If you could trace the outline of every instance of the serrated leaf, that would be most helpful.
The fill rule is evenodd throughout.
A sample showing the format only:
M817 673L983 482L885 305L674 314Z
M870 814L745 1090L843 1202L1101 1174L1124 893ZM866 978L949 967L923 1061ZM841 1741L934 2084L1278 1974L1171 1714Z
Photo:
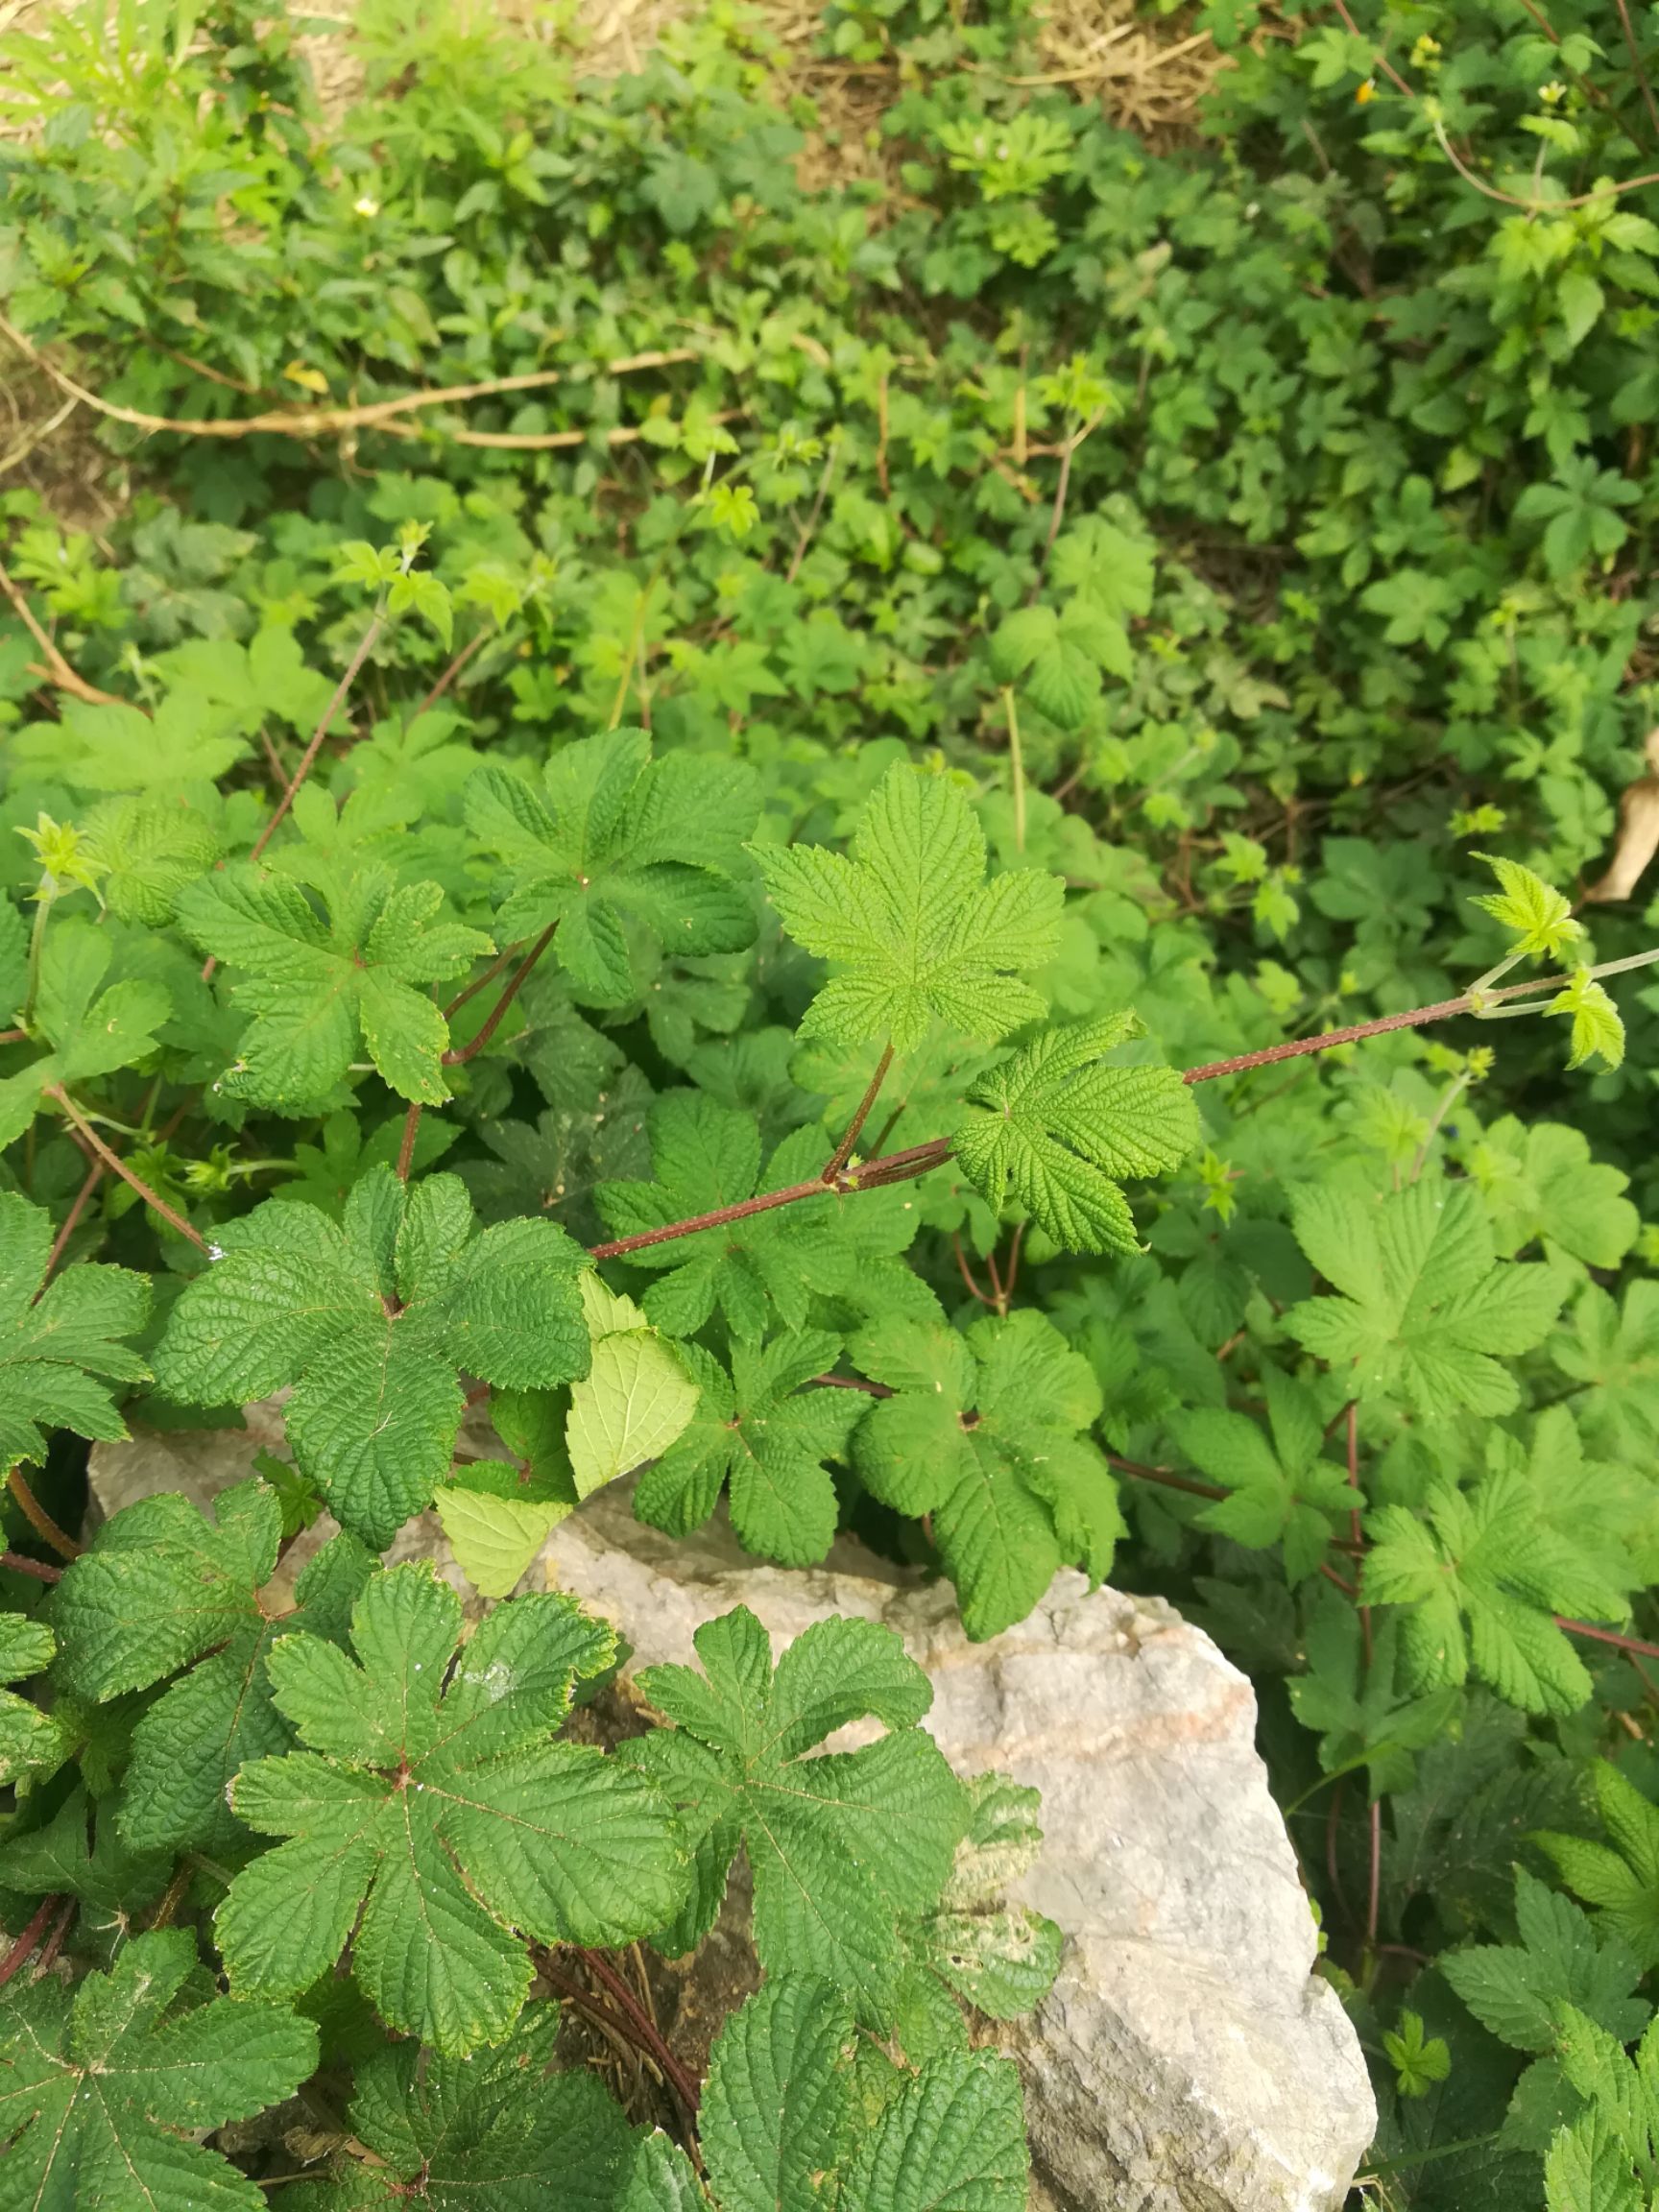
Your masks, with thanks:
M553 752L542 773L543 791L493 766L478 770L466 790L467 820L476 843L503 863L506 873L498 927L508 940L559 925L550 950L584 1003L619 1006L637 995L641 983L627 933L637 927L669 954L698 957L745 950L755 939L755 912L750 895L733 877L758 808L758 782L746 763L680 751L654 760L650 736L640 730L614 730Z
M13 1786L34 1768L55 1765L64 1750L63 1731L51 1715L27 1698L8 1690L0 1690L0 1786ZM52 1660L56 1647L52 1630L44 1623L13 1613L0 1615L0 1681L11 1682L42 1672Z
M675 1350L643 1323L645 1318L629 1300L614 1299L593 1277L582 1278L593 1352L589 1375L573 1386L565 1438L578 1499L629 1471L661 1456L685 1430L696 1409L701 1389Z
M0 1192L0 1465L44 1457L48 1429L62 1428L95 1440L118 1440L128 1433L108 1384L147 1381L149 1368L124 1339L137 1333L148 1316L151 1286L145 1276L115 1266L77 1262L43 1283L55 1234L49 1214L13 1192Z
M1172 1069L1107 1067L1103 1058L1131 1033L1134 1018L1125 1013L1048 1031L974 1086L955 1138L955 1154L974 1187L998 1210L1012 1197L1064 1250L1132 1254L1141 1248L1120 1182L1173 1170L1198 1141L1198 1121L1190 1088Z
M168 994L156 983L131 978L100 990L113 955L109 935L78 917L65 917L46 933L32 1034L52 1048L24 1069L0 1080L0 1146L12 1143L27 1130L48 1087L78 1084L142 1062L157 1049L157 1032L172 1011Z
M1592 1785L1608 1843L1559 1833L1541 1831L1531 1839L1553 1862L1567 1887L1621 1936L1646 1971L1659 1961L1659 1812L1621 1769L1600 1759L1591 1769Z
M458 1564L480 1594L493 1599L508 1597L536 1557L551 1530L572 1508L561 1503L540 1503L487 1491L469 1489L452 1482L439 1487L434 1506Z
M1070 1349L1046 1316L1027 1310L977 1322L963 1338L945 1327L907 1322L874 1328L854 1338L851 1353L863 1371L894 1391L868 1410L854 1439L854 1465L873 1496L907 1515L931 1515L934 1540L958 1594L965 1629L975 1640L995 1635L1029 1614L1060 1566L1070 1560L1098 1580L1109 1571L1116 1537L1123 1531L1115 1480L1100 1452L1075 1431L1088 1429L1100 1412L1099 1390L1087 1361Z
M92 1974L71 1996L65 1984L50 1977L21 1988L0 2014L0 2141L12 2140L0 2176L0 2204L9 2208L53 2204L145 2205L156 2212L252 2212L265 2201L256 2184L191 2136L255 2114L290 2096L317 2063L316 2027L280 2006L215 1998L180 2008L177 2003L197 1966L196 1943L186 1932L165 1931L132 1936L108 1975Z
M298 882L256 864L238 862L204 877L178 900L179 925L197 945L232 972L231 1001L251 1017L235 1062L220 1079L227 1095L296 1115L313 1109L342 1083L354 1060L365 1053L393 1091L406 1099L435 1106L452 1094L441 1062L449 1042L448 1027L425 986L458 975L494 948L489 936L441 917L445 894L437 882L399 885L389 869L365 869L341 885L324 914Z
M1516 1914L1521 1939L1518 1944L1476 1946L1447 1954L1438 1962L1440 1972L1485 2028L1514 2049L1543 2053L1555 2048L1558 2008L1570 2004L1623 2042L1639 2034L1649 2016L1649 2008L1633 1994L1640 1971L1623 1943L1609 1931L1599 1937L1585 1914L1571 1901L1552 1892L1520 1866L1515 1869Z
M1520 1400L1514 1373L1503 1363L1543 1341L1568 1287L1561 1274L1544 1265L1497 1262L1484 1208L1471 1185L1425 1178L1377 1199L1335 1183L1306 1186L1296 1198L1291 1219L1306 1255L1341 1295L1304 1300L1286 1314L1286 1326L1301 1344L1350 1378L1359 1396L1403 1397L1424 1413L1442 1414L1463 1409L1489 1416L1509 1412Z
M1477 854L1472 856L1490 865L1499 880L1499 891L1474 897L1470 902L1498 921L1510 935L1509 953L1539 958L1565 958L1567 948L1585 936L1583 925L1574 919L1572 902L1531 870L1506 857Z
M601 1671L613 1659L612 1634L557 1596L525 1596L496 1609L471 1637L446 1683L464 1623L459 1599L424 1562L377 1574L353 1609L350 1660L332 1644L301 1633L279 1638L267 1662L276 1702L306 1748L248 1766L231 1788L233 1809L258 1832L289 1839L240 1871L216 1915L216 1938L235 1991L295 1995L331 1966L349 1937L353 1974L385 2022L456 2056L506 2034L529 1991L530 1965L515 1929L544 1942L619 1944L650 1931L676 1907L685 1885L675 1826L642 1776L592 1748L553 1743L576 1679Z
M576 1279L586 1256L549 1222L520 1220L476 1232L466 1192L455 1177L438 1174L407 1188L383 1165L355 1185L339 1227L307 1204L272 1200L218 1232L223 1256L188 1285L173 1309L156 1357L159 1388L183 1405L244 1404L291 1383L284 1418L297 1461L345 1526L377 1551L429 1500L447 1468L464 1406L460 1372L511 1388L551 1389L587 1372L589 1350Z
M971 1037L995 1040L1046 1011L1044 999L1016 972L1044 966L1057 947L1062 902L1061 879L1038 871L1020 871L985 881L986 846L966 794L954 781L900 764L891 769L866 805L854 839L852 857L816 846L756 850L770 898L790 936L840 971L814 998L799 1032L847 1044L877 1037L906 1052L920 1044L935 1019Z
M1262 1376L1270 1418L1267 1433L1242 1414L1201 1407L1176 1416L1170 1427L1194 1467L1229 1491L1228 1498L1202 1509L1199 1524L1252 1549L1282 1543L1286 1576L1294 1586L1317 1571L1333 1532L1358 1502L1342 1468L1325 1456L1324 1426L1310 1391L1271 1366Z
M697 1630L694 1642L705 1671L659 1666L641 1674L641 1689L674 1726L630 1742L620 1753L650 1773L679 1812L698 1868L691 1904L656 1940L674 1953L699 1941L718 1909L732 1859L745 1847L755 1883L755 1944L767 1975L805 1974L830 1981L868 2024L880 2025L894 2003L904 1960L897 1920L931 1909L948 1880L968 1810L961 1788L932 1742L914 1725L932 1698L926 1677L888 1629L838 1618L813 1624L789 1647L773 1672L767 1633L745 1607ZM804 1757L835 1729L866 1714L883 1720L889 1733L851 1753Z
M1012 2060L988 2051L940 2055L905 2084L862 2137L843 2188L852 2202L894 2212L1023 2212L1031 2183L1019 2077Z
M1033 2010L1050 1989L1060 1963L1065 1935L1054 1922L1028 1907L1008 1903L1007 1890L1037 1861L1042 1845L1039 1792L993 1771L968 1779L969 1821L937 1910L915 1923L909 1936L916 1958L963 2000L993 2019L1009 2020Z
M699 2116L699 2132L708 2173L721 2212L824 2212L830 2184L849 2146L852 2122L850 2062L854 2033L853 2012L841 1993L828 1982L787 1975L769 1980L725 2025L713 2047Z

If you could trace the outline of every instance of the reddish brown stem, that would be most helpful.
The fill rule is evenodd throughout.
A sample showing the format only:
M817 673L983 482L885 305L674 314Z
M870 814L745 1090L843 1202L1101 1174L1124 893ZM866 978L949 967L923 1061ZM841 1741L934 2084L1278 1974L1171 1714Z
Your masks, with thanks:
M83 1554L84 1547L60 1527L39 1503L22 1474L20 1466L14 1465L7 1472L7 1487L36 1533L64 1559L71 1561Z
M1321 1561L1319 1568L1321 1575L1352 1600L1358 1598L1357 1586L1338 1574L1328 1562Z
M0 1553L0 1565L8 1571L33 1577L43 1582L54 1583L61 1579L62 1569L49 1563L37 1561L16 1552L7 1551Z
M43 1094L57 1102L79 1132L84 1142L104 1164L131 1187L151 1209L200 1250L207 1252L209 1248L205 1240L191 1224L163 1200L108 1147L60 1087L56 1085L47 1087Z
M1659 1659L1659 1645L1557 1614L1552 1616L1555 1624L1564 1631L1602 1643L1629 1655Z
M402 1134L397 1165L397 1174L400 1182L407 1183L410 1174L422 1110L421 1102L416 1101L409 1106Z
M0 1986L4 1986L17 1974L42 1936L49 1921L63 1902L61 1894L51 1894L43 1899L34 1915L0 1961Z
M6 1045L27 1041L29 1032L20 1026L0 1032L0 1045Z
M527 978L552 941L557 926L555 921L542 932L515 974L475 1036L464 1048L446 1050L443 1056L443 1065L463 1065L470 1061L490 1041Z
M964 1284L972 1296L994 1312L997 1309L997 1301L980 1287L974 1274L963 1248L959 1234L952 1232L951 1240L953 1255Z
M250 860L257 862L309 775L337 713L342 708L362 666L385 628L385 616L377 610L357 646L272 816L251 850Z
M779 1207L810 1198L824 1198L831 1189L838 1196L913 1178L943 1163L950 1155L949 1140L939 1139L926 1144L845 1169L832 1187L819 1177L663 1226L589 1247L589 1257L605 1260L729 1224Z
M485 989L500 974L507 968L517 953L518 947L514 945L501 951L480 976L467 986L441 1009L446 1021L461 1007Z
M832 1387L856 1390L877 1398L886 1398L895 1394L889 1386L869 1380L828 1374L824 1374L811 1379L809 1386Z
M890 1042L884 1046L867 1089L843 1137L823 1172L822 1181L829 1185L834 1184L853 1153L856 1141L878 1099L894 1057L893 1047Z
M416 717L426 711L438 702L450 687L493 633L485 628L479 631L454 657L438 680L416 709Z
M1107 1452L1107 1462L1117 1471L1137 1479L1213 1502L1224 1499L1229 1494L1221 1487L1166 1470L1145 1465Z
M1368 1953L1375 1948L1379 1926L1382 1836L1380 1800L1372 1799L1369 1808L1369 1867L1365 1942Z
M699 2086L680 2061L621 1977L600 1952L584 1949L579 1955L589 1972L597 1979L633 2026L640 2043L668 2080L694 2121L698 2111L700 2100Z
M69 1897L65 1902L61 1912L48 1939L37 1965L33 1979L37 1979L49 1971L59 1955L78 1909L78 1900Z
M40 1288L35 1294L31 1304L37 1304L51 1281L79 1222L82 1213L106 1172L103 1161L95 1160L74 1201L50 1251Z

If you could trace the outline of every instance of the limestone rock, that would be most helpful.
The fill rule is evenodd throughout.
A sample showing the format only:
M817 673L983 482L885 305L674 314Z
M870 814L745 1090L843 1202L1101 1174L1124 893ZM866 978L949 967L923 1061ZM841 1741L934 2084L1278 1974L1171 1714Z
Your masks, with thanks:
M947 1585L924 1586L845 1539L821 1568L797 1573L754 1562L718 1526L679 1543L637 1523L622 1484L598 1494L555 1531L525 1586L560 1586L613 1622L633 1647L626 1671L691 1658L694 1628L739 1601L755 1610L780 1647L830 1613L862 1616L895 1627L936 1687L927 1726L960 1770L1000 1769L1042 1790L1046 1850L1020 1894L1061 1925L1070 1938L1059 1983L1037 2017L1004 2032L1024 2075L1040 2212L1335 2212L1374 2129L1374 2104L1358 2043L1332 1987L1311 1974L1317 1936L1287 1838L1254 1747L1255 1700L1247 1679L1164 1601L1088 1588L1080 1575L1063 1574L1028 1622L983 1646L964 1639ZM199 1499L249 1472L264 1409L251 1408L249 1434L158 1436L94 1451L93 1492L106 1512L156 1489L180 1487ZM405 1529L390 1557L430 1556L479 1611L431 1515Z

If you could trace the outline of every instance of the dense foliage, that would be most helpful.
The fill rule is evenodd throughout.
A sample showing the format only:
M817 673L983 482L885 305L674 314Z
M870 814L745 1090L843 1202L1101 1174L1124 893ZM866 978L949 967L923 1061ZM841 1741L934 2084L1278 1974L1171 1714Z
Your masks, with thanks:
M0 330L17 419L0 507L0 1290L6 1503L0 1760L16 1794L0 1844L0 2202L250 2204L276 2179L311 2203L535 2202L554 2184L596 2207L1022 2205L1019 2087L960 2011L1011 2018L1047 1988L1060 1936L1000 1897L1038 1841L1029 1791L951 1776L923 1729L927 1685L883 1632L831 1622L778 1660L742 1611L642 1683L658 1723L610 1753L558 1732L617 1663L610 1631L523 1579L557 1522L625 1475L642 1519L683 1535L720 1510L756 1555L807 1566L841 1530L950 1580L974 1638L1022 1620L1063 1566L1173 1597L1253 1675L1265 1753L1382 2104L1372 2196L1424 2212L1643 2212L1659 2179L1659 1232L1650 1128L1659 1022L1640 871L1659 790L1645 782L1659 233L1639 191L1659 135L1638 15L1623 44L1580 0L1401 0L1304 19L1212 0L1199 23L1231 55L1192 145L1149 151L1043 67L1026 12L886 0L828 10L822 49L888 88L878 144L836 151L756 17L698 12L624 78L583 78L565 41L391 6L363 11L368 95L325 124L292 24L235 0L195 12L123 0L7 43L0 104ZM280 1390L286 1448L204 1510L164 1495L85 1527L87 1441L238 1418ZM645 2010L628 1947L681 1957L708 1936L741 1851L764 1985L722 2031L699 2097ZM632 2125L571 2056L567 2008L644 2056ZM429 1567L375 1560L428 1507L488 1612L477 1628ZM864 1714L886 1731L851 1755L818 1746Z

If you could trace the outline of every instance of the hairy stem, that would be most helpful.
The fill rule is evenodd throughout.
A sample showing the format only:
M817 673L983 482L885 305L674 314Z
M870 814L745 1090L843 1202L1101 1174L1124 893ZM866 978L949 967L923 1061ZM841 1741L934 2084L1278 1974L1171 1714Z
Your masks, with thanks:
M103 1161L95 1159L55 1239L49 1255L40 1288L35 1293L31 1303L37 1304L51 1281L79 1222L84 1209L107 1171Z
M359 672L387 625L383 605L377 605L371 620L332 695L294 774L250 854L251 861L257 861L293 804L295 797L308 777L336 716L344 705Z
M1016 849L1023 854L1026 841L1026 794L1021 733L1013 686L1002 687L1007 726Z
M1605 1644L1628 1655L1659 1659L1659 1645L1557 1614L1552 1616L1555 1625L1569 1633Z
M913 1179L950 1158L950 1140L941 1138L916 1147L844 1169L833 1184L827 1184L822 1176L654 1229L589 1247L589 1256L597 1260L611 1259L709 1229L718 1228L778 1207L828 1194L849 1195L857 1190Z
M848 1128L822 1174L822 1181L828 1185L835 1184L853 1152L856 1142L878 1099L894 1057L894 1050L890 1041L884 1046L870 1082Z
M529 975L552 941L557 926L557 922L549 925L538 939L509 982L473 1039L464 1047L445 1051L443 1057L443 1066L464 1065L471 1060L490 1041Z
M589 1972L597 1979L632 2025L640 2041L686 2108L689 2117L695 2121L700 2102L699 2086L679 2060L624 1981L601 1952L584 1949L579 1955Z
M6 1479L7 1487L36 1533L66 1561L72 1561L82 1555L84 1548L58 1525L36 1499L22 1473L20 1465L13 1465L8 1471Z
M16 1552L7 1551L0 1553L0 1563L7 1571L26 1575L43 1582L52 1583L61 1579L62 1569L47 1562L37 1561Z
M103 1142L90 1122L60 1087L55 1085L47 1088L43 1094L54 1099L80 1133L85 1143L104 1164L131 1187L151 1209L200 1250L206 1252L210 1249L206 1241L192 1225L162 1199Z
M397 1173L399 1181L406 1184L409 1178L422 1110L421 1102L416 1101L410 1104L406 1116L397 1164Z
M0 1961L0 1986L4 1986L17 1974L42 1936L49 1921L63 1902L61 1894L50 1894L43 1899L31 1919Z
M479 630L460 651L456 653L433 685L417 706L415 712L417 718L434 706L451 686L494 633L488 626Z

